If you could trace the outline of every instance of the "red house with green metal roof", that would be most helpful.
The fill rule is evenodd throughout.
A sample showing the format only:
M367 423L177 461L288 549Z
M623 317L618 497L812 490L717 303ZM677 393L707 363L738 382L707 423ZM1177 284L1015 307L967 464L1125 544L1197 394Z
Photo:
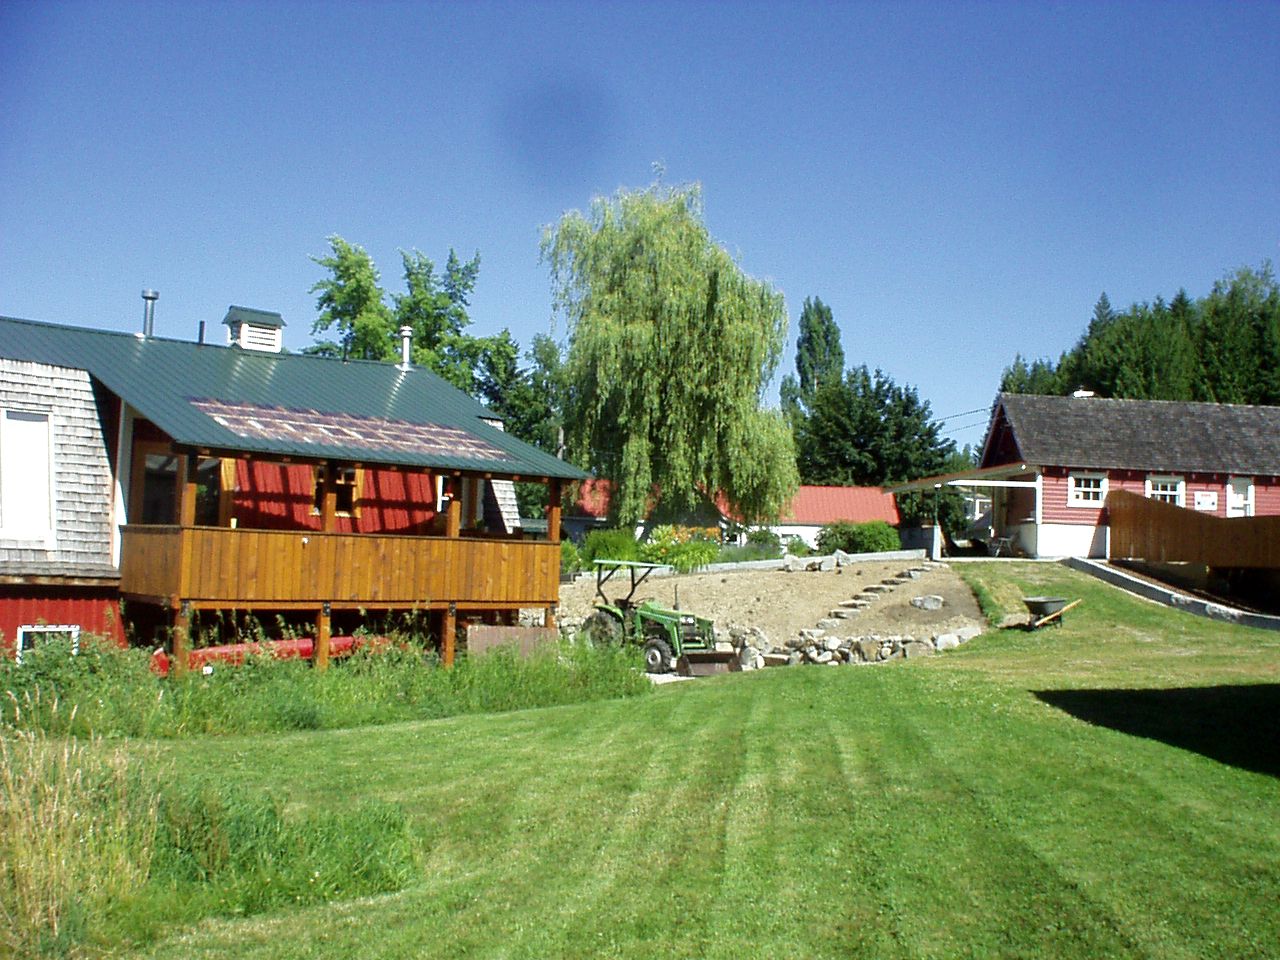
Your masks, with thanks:
M447 660L459 619L511 620L519 609L542 608L553 623L558 600L560 483L584 476L579 470L506 434L493 413L427 370L408 366L281 353L278 315L235 307L228 312L231 346L225 346L0 318L0 643L21 649L45 632L90 631L122 638L126 619L143 636L148 626L163 625L181 662L199 619L230 611L313 621L317 660L325 660L328 635L370 614L425 613ZM520 526L511 483L517 480L546 484L550 540L529 539Z

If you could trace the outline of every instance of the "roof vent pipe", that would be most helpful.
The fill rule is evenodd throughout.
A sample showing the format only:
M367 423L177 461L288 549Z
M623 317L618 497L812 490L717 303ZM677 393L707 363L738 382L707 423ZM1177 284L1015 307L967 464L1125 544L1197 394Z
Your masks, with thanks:
M143 336L150 339L153 335L155 302L159 297L158 291L148 289L144 289L141 293L144 303L144 313Z
M410 356L412 332L412 327L407 325L401 327L398 331L402 341L401 348L402 357L400 367L403 371L410 369Z

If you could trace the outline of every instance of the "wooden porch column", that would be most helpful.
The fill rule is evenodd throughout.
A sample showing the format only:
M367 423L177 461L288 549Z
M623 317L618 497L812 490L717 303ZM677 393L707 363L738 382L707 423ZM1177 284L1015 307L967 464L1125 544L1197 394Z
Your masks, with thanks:
M179 455L177 462L178 508L177 523L183 527L192 527L195 523L196 500L197 496L196 469L196 458L189 455Z
M557 604L551 604L546 607L544 618L544 626L548 629L556 629L557 625Z
M171 669L174 674L181 675L186 673L189 665L191 608L189 602L183 601L174 609L172 631L172 660Z
M328 668L330 657L331 623L331 609L330 604L326 602L322 606L316 616L316 636L313 654L313 668L323 671Z
M461 530L462 504L461 478L457 475L447 478L447 485L450 498L448 505L446 529L446 536L453 538L459 538Z
M457 615L456 604L451 602L442 616L442 661L445 667L450 667L454 664L457 623Z
M549 483L549 501L547 510L548 534L550 542L556 544L560 543L561 511L561 480L552 478Z
M337 493L335 483L335 470L332 463L326 462L321 469L322 473L322 494L321 529L325 532L334 532L335 526Z

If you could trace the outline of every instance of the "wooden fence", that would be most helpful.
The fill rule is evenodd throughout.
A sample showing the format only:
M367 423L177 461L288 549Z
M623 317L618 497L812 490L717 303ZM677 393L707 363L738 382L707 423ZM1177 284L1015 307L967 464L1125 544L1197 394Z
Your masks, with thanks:
M1113 559L1129 559L1153 562L1192 562L1220 568L1280 568L1280 516L1237 518L1223 518L1153 500L1127 491L1117 490L1109 493L1107 499L1110 534L1109 556Z

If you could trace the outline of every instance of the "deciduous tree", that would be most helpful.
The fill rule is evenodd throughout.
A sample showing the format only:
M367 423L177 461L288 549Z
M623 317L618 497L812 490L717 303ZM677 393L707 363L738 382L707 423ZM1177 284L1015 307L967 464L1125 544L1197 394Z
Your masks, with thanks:
M749 522L778 515L797 485L791 432L780 413L763 408L763 392L777 365L785 338L786 316L782 296L767 283L750 278L710 236L703 220L701 193L697 186L654 186L594 200L588 213L570 212L544 231L542 257L550 268L556 310L567 324L569 388L565 418L571 457L614 482L613 519L626 523L642 520L653 489L659 489L665 505L694 506L700 496L723 493Z

